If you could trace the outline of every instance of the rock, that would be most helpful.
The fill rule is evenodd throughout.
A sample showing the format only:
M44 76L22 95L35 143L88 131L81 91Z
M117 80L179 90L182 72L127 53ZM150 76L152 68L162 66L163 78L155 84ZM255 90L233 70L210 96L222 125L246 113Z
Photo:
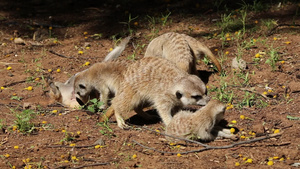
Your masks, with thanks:
M15 38L14 41L15 44L25 45L26 44L24 40L21 38Z
M290 91L294 93L295 92L299 92L300 90L300 82L297 82L293 81L288 84L290 89L292 90Z
M239 61L236 56L232 61L232 69L241 70L245 70L247 66L246 63L247 62L240 58Z

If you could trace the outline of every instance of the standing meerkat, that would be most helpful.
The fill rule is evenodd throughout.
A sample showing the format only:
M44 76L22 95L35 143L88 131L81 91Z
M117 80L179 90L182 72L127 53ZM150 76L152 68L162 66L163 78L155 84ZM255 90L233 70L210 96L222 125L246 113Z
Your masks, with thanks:
M63 104L63 105L71 108L75 108L80 106L80 105L77 101L75 96L74 85L75 78L82 73L83 73L87 70L84 70L84 71L77 73L74 75L64 83L58 82L53 82L49 80L46 82L49 84L50 88L50 92L49 94L51 99ZM105 58L102 63L103 64L104 64L109 61L113 60L121 55L121 54L125 49L131 37L126 37L121 41L119 45L115 47L115 49L110 52ZM84 100L83 104L87 103L88 99L85 98L99 98L99 94L95 91L90 91L90 92L86 94L89 96L84 96Z
M207 105L195 112L185 111L180 111L175 115L170 123L166 127L166 134L181 138L192 139L199 139L205 141L209 141L214 140L217 136L222 137L229 138L235 140L238 138L230 132L230 129L225 129L217 124L223 119L224 119L224 115L226 107L223 103L217 100L211 100Z
M216 66L218 71L220 72L222 71L221 66L209 48L194 38L185 34L181 34L173 32L169 32L157 37L151 41L147 48L145 53L145 57L151 56L162 57L166 58L174 63L180 68L188 73L197 75L196 62L197 58L200 58L201 54L203 53L209 57Z
M138 114L142 113L143 104L149 103L156 109L164 124L167 125L171 122L172 116L175 113L184 106L192 104L206 105L210 98L206 94L206 86L197 76L188 74L188 73L180 69L173 63L163 58L155 57L145 57L131 64L123 74L123 80L120 85L120 89L113 100L111 106L114 111L118 126L121 128L128 128L124 121L124 117L127 116L130 111L135 110Z

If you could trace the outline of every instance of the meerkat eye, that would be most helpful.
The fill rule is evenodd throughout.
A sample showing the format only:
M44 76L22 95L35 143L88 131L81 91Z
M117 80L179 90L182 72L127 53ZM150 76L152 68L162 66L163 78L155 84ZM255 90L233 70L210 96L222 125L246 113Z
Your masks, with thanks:
M80 84L79 83L79 88L83 89L87 89L86 88L84 85Z
M177 99L181 99L182 98L182 94L178 91L177 90L176 95Z
M194 96L190 96L196 100L201 100L202 98L202 96L198 95Z

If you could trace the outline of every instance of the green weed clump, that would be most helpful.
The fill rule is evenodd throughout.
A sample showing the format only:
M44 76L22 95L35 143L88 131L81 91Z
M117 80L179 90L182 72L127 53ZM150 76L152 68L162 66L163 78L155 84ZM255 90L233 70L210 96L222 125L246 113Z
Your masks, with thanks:
M33 110L27 109L19 113L15 113L15 117L17 118L14 122L17 127L18 130L22 133L31 133L35 128L34 124L31 122L29 121L34 118L35 112Z

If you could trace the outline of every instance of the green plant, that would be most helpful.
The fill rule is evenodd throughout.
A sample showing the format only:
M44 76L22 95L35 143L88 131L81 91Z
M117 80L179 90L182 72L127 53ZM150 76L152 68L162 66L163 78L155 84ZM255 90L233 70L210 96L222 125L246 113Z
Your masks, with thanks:
M138 16L137 16L133 18L132 19L131 14L129 14L128 19L128 21L126 22L119 22L122 24L126 25L128 29L129 34L132 35L133 31L131 28L131 22L138 18Z
M15 113L15 117L17 118L14 122L17 127L18 130L23 133L31 133L35 128L34 124L29 121L34 118L35 113L34 111L30 109L26 109L19 113Z
M5 127L4 120L2 119L0 119L0 130L4 128Z
M268 53L268 54L270 57L266 60L265 64L266 63L270 65L273 71L276 69L276 62L280 61L279 60L279 55L276 49L272 48L274 47L272 45Z
M246 90L243 100L238 103L238 107L241 108L246 107L244 106L249 107L253 107L251 106L255 105L256 98L254 93L251 93L247 91Z
M231 103L234 95L233 91L231 91L227 90L228 84L227 86L227 82L225 82L225 81L221 79L220 86L221 87L217 87L207 90L210 92L216 92L216 96L214 98L219 100L223 102Z
M90 111L94 113L99 112L100 110L100 108L103 104L103 102L101 102L96 98L90 100L88 100L90 101L80 108L85 108Z
M20 101L24 98L23 97L15 96L11 96L10 100L11 99L12 100L16 100Z
M243 82L240 82L242 86L248 86L249 80L250 82L249 72L245 73L241 71L238 71L240 72L236 74L239 78L243 80Z
M110 127L108 121L103 121L105 122L97 123L98 126L102 127L102 129L100 131L101 134L104 135L111 137L116 135L114 134L112 129Z
M72 135L72 134L66 131L64 133L64 137L61 141L60 139L60 142L66 142L73 141L75 139Z
M168 20L168 18L171 14L170 10L169 12L168 10L168 14L164 15L162 13L162 19L161 17L162 25L163 26L165 26Z

